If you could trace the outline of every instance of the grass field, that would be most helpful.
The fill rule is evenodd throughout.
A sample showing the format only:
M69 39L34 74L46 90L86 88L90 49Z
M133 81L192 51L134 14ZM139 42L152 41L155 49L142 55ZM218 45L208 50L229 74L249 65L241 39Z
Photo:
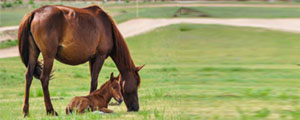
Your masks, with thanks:
M39 80L34 80L31 88L30 101L30 119L93 119L97 118L114 119L201 119L205 120L210 119L214 120L255 119L300 119L300 107L299 103L300 99L299 93L300 89L299 79L300 75L300 67L296 64L300 63L299 44L299 34L244 27L233 27L217 25L200 25L182 24L178 25L173 25L157 29L151 32L126 39L129 46L134 60L137 65L147 64L140 73L142 79L142 83L139 90L140 106L140 111L136 113L127 113L124 102L121 106L109 106L117 113L104 115L99 115L90 113L82 115L78 115L66 116L64 112L65 107L69 101L73 96L84 95L88 94L89 89L90 79L88 68L88 64L76 66L70 66L55 62L54 68L56 72L53 80L50 81L50 92L53 99L54 108L61 115L58 117L47 117L45 111L41 86ZM22 118L21 110L24 91L24 76L25 68L19 58L6 58L0 60L0 119L18 119ZM104 65L99 78L99 86L108 79L109 73L113 71L117 73L115 66L109 58Z
M242 7L188 7L193 9L198 10L209 15L213 18L299 18L300 16L300 8L264 8ZM14 9L8 8L10 9L5 9L1 10L0 15L0 27L5 26L7 26L18 25L25 14L32 10L32 7L31 9L25 8L12 8ZM159 8L140 8L139 11L139 18L172 18L175 13L180 7L161 7ZM118 23L126 21L131 19L136 18L136 8L112 8L106 7L103 8L113 15L115 19ZM193 17L193 15L189 15L191 16L185 16L188 17Z
M0 49L4 48L8 48L13 46L17 46L18 42L17 44L17 40L10 40L6 41L0 42Z

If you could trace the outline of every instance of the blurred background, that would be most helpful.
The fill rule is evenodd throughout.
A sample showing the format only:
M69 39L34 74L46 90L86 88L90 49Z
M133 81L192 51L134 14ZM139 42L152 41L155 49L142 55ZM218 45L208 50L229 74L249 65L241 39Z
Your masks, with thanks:
M300 48L300 0L294 0L168 0L51 0L47 1L41 0L1 0L0 19L0 119L21 119L22 104L24 95L25 73L26 69L18 56L17 39L17 31L19 23L25 14L44 5L62 5L82 8L92 5L99 5L114 18L129 47L133 59L136 65L147 64L140 72L142 83L139 89L140 111L136 113L127 113L125 105L108 107L116 112L108 115L101 115L89 113L82 115L76 115L66 116L64 112L65 107L73 96L88 95L90 83L89 67L87 63L77 66L69 66L56 61L54 65L55 73L54 79L50 81L50 92L55 110L59 113L59 117L46 116L44 105L42 89L39 80L33 80L30 96L30 119L95 119L99 118L110 119L193 119L213 120L278 119L300 119L300 78ZM109 57L105 63L99 77L99 86L107 80L111 72L118 73L115 65Z

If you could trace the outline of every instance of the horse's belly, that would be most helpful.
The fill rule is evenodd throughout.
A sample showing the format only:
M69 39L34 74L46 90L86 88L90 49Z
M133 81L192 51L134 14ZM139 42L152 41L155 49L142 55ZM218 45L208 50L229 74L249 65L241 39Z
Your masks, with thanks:
M96 51L94 49L94 51L88 48L85 48L81 46L72 45L74 46L68 46L60 45L58 49L58 51L56 57L57 60L66 64L75 65L81 64L86 62L92 57L93 57Z

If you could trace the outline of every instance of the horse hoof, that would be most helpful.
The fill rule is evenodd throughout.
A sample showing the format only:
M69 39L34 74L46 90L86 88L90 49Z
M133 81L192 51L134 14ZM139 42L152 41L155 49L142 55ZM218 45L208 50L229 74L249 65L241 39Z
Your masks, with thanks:
M48 114L46 115L58 116L58 113L55 111L51 111L46 113Z
M29 116L28 111L27 113L23 113L23 118L27 118L25 117Z
M54 112L54 116L58 116L58 114L55 110Z
M28 116L29 112L28 108L29 110L29 105L24 104L23 107L23 117L26 118L24 117Z

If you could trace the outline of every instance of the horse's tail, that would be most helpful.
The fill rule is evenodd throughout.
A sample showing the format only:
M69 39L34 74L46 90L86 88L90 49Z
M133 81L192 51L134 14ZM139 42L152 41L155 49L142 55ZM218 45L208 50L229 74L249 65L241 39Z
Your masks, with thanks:
M66 107L66 113L67 115L72 114L72 110L69 105Z
M33 37L31 33L31 28L30 28L32 20L33 20L34 16L34 12L29 12L31 13L26 14L22 20L19 27L18 34L18 41L19 53L22 61L26 67L28 66L30 50L29 51L30 43L29 45L29 40L33 40ZM37 62L35 68L34 72L33 74L35 78L39 79L41 74L42 67L40 62Z

